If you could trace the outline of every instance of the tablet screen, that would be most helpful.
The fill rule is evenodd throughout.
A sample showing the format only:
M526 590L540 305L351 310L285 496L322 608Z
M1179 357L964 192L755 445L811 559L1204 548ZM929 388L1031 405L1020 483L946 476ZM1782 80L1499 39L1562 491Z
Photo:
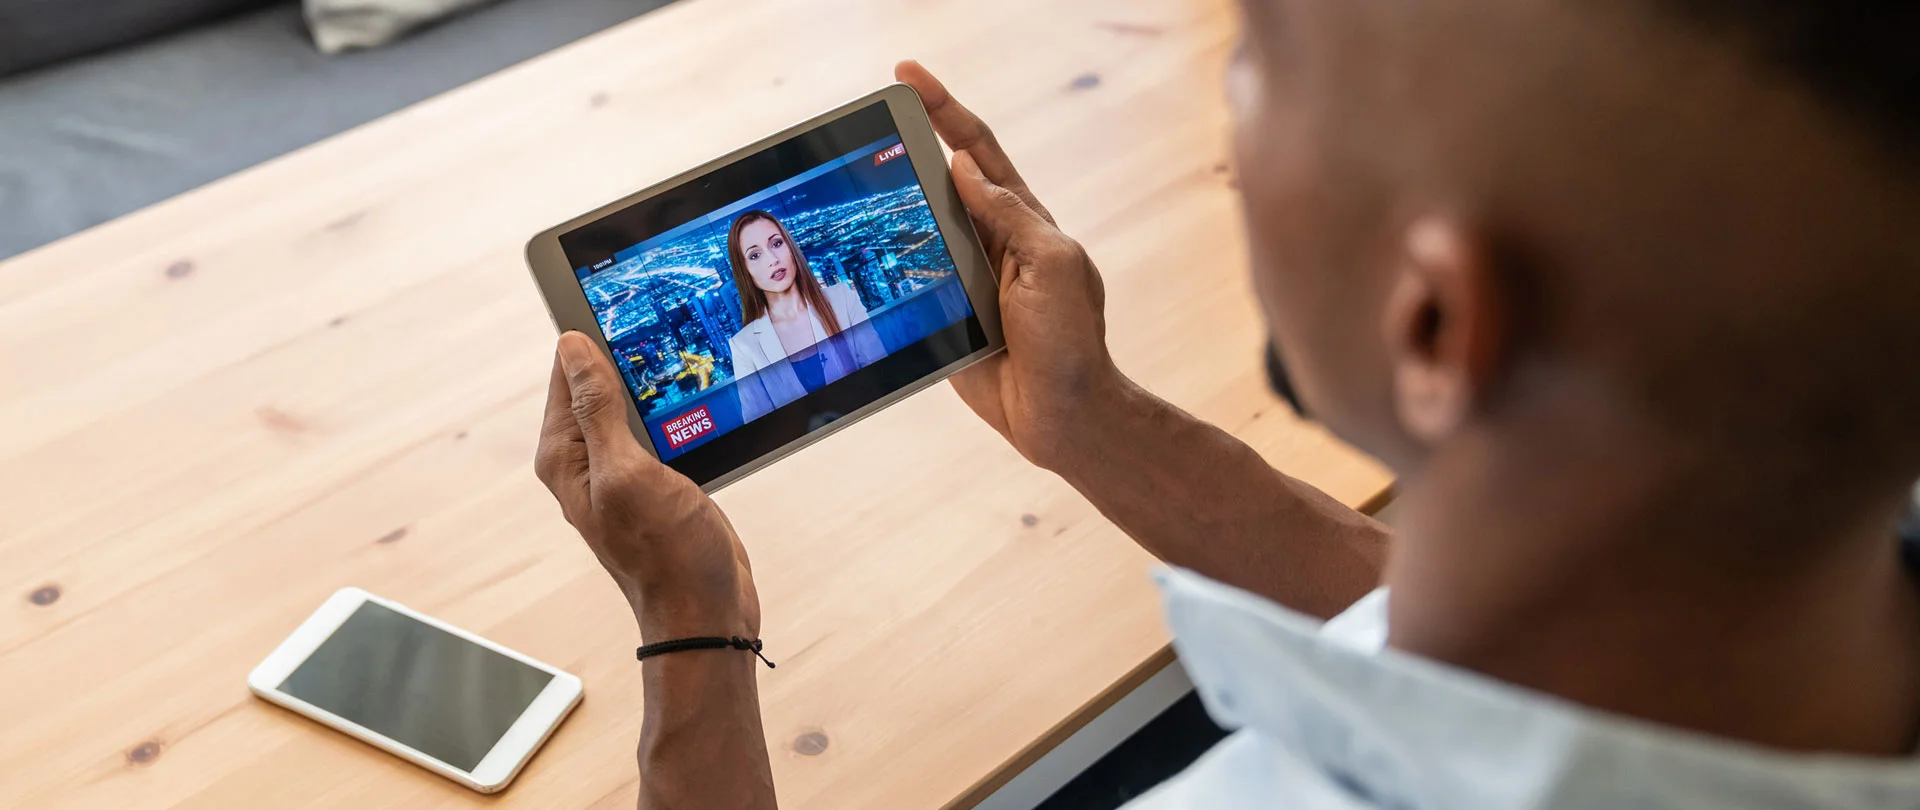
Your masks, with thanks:
M660 459L703 484L989 345L885 103L880 101L558 237L603 331Z

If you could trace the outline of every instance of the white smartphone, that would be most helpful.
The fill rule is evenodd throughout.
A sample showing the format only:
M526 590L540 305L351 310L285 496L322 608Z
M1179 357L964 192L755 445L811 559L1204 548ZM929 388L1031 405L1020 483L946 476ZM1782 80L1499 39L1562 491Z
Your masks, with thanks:
M257 695L483 793L497 792L507 785L583 696L582 683L577 677L485 639L351 586L336 592L248 676L248 686Z

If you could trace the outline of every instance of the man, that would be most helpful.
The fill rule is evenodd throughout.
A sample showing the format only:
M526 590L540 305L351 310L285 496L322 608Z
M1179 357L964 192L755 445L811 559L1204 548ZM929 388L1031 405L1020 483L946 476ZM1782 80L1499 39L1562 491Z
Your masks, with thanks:
M989 131L915 63L900 66L951 147L959 191L1000 268L1008 351L954 379L961 396L1028 459L1059 474L1174 570L1160 575L1179 649L1213 715L1239 732L1141 804L1151 808L1915 808L1920 798L1920 592L1891 531L1920 463L1920 329L1920 171L1910 147L1920 130L1920 6L1864 0L1245 0L1245 39L1228 78L1256 288L1293 387L1315 417L1398 472L1402 528L1389 551L1382 527L1270 468L1238 441L1150 396L1116 370L1104 347L1101 280L1084 252L1056 229ZM650 459L626 432L618 376L580 335L562 337L539 472L633 603L644 640L755 633L759 617L745 558L723 515L688 482ZM773 807L750 655L719 650L646 660L642 807Z

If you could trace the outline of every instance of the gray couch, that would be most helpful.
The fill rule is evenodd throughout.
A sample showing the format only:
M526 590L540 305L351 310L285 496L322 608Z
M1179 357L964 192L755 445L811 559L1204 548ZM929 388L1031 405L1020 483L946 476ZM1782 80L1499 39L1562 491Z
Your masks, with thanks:
M297 0L0 0L0 131L0 258L17 254L159 201L406 106L663 5L671 0L507 0L446 22L386 48L326 57L313 48Z

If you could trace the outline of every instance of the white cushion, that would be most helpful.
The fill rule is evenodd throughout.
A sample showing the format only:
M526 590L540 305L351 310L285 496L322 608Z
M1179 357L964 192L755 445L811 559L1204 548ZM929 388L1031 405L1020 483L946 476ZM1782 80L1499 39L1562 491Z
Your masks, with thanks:
M378 47L389 43L419 28L495 0L304 0L305 15L316 45L322 52L331 54L353 49Z

